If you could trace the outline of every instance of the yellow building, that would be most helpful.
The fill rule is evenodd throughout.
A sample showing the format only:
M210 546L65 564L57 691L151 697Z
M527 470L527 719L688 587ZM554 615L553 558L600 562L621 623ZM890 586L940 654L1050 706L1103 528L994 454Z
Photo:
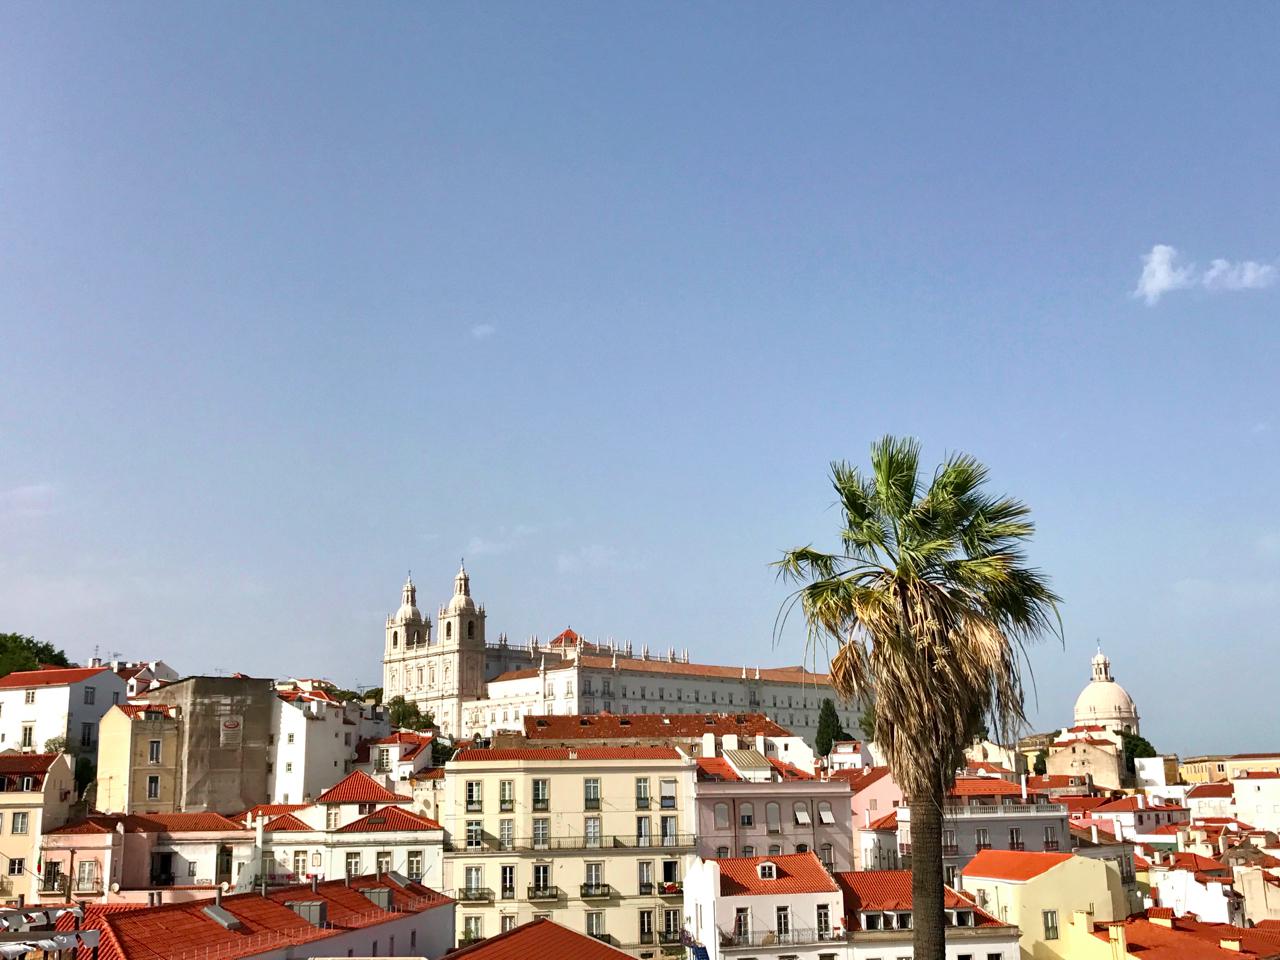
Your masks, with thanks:
M1127 898L1116 862L1061 853L983 850L962 871L962 890L976 901L980 907L1003 922L1015 925L1021 930L1020 944L1023 960L1078 960L1068 949L1062 931L1075 911L1085 911L1097 921L1123 919L1128 913Z
M180 742L180 721L175 707L161 704L133 705L114 705L99 722L99 739L96 807L104 813L167 813L180 811L177 794Z
M457 899L458 940L468 942L498 934L541 916L641 956L657 957L665 947L681 954L682 879L695 854L694 761L670 747L581 747L461 750L446 766L443 798L435 815L446 829L445 888Z
M72 758L67 754L28 754L0 753L0 896L7 900L15 900L21 894L29 902L35 902L39 878L37 869L42 833L65 824L77 799Z
M1280 772L1280 752L1230 755L1205 755L1187 758L1179 764L1179 773L1183 783L1194 784L1217 782L1229 782L1248 772Z
M1277 951L1272 931L1202 922L1189 915L1175 918L1170 908L1153 908L1144 913L1111 923L1098 923L1084 911L1077 911L1064 922L1061 931L1061 955L1074 960L1120 960L1150 958L1183 958L1237 960L1241 957L1275 957Z

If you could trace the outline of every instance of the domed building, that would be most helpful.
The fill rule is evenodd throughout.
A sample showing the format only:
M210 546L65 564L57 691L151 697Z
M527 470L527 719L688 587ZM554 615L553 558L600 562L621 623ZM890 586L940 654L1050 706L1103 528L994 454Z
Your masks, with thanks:
M1076 727L1096 726L1111 730L1136 734L1140 732L1138 711L1134 701L1125 689L1112 678L1109 660L1100 648L1092 661L1092 676L1089 684L1082 691L1075 702L1074 723Z

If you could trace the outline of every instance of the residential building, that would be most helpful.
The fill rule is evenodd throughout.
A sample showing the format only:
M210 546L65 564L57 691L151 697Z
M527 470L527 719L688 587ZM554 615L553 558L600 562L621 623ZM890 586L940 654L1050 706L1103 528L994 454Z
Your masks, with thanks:
M576 748L463 749L445 765L444 798L436 813L448 834L444 884L459 903L458 936L460 943L489 937L540 916L639 955L679 937L682 878L695 853L694 761L671 747L586 747Z
M1098 790L1119 790L1128 778L1123 747L1117 737L1109 735L1100 728L1071 728L1049 746L1045 767L1048 775L1088 778Z
M872 751L869 746L858 740L834 741L831 750L826 759L827 769L830 774L834 774L840 771L851 770L859 770L877 765Z
M401 591L401 606L386 620L383 665L383 697L403 696L431 714L442 732L453 737L489 736L501 730L520 729L526 716L593 714L597 713L700 714L707 712L761 712L812 743L822 698L832 696L828 678L797 666L777 668L704 665L690 662L687 651L651 654L646 646L637 652L628 644L589 642L569 628L547 643L512 644L503 634L492 644L486 638L487 611L472 598L469 573L462 567L455 578L453 597L440 607L435 624L418 609L416 587L410 578ZM854 710L841 706L841 722L849 729L857 723Z
M28 902L34 901L39 879L40 847L43 833L66 823L77 800L72 759L68 754L28 754L0 753L0 892L0 896L6 899L24 896Z
M721 756L705 756L697 758L696 827L699 856L719 858L814 852L829 871L853 867L852 820L849 783L843 779L819 780L793 766L750 749L724 749Z
M1052 801L1067 797L1082 797L1094 795L1094 788L1091 775L1053 774L1027 776L1027 786L1029 792L1045 795Z
M992 765L992 769L999 769L1000 775L1016 782L1023 775L1029 773L1026 758L1016 745L1009 747L984 738L975 741L965 750L965 757L968 764L981 765Z
M1175 918L1169 909L1153 908L1144 913L1111 923L1098 923L1086 912L1076 912L1061 928L1064 955L1076 960L1238 960L1243 956L1258 960L1275 960L1280 957L1280 932L1201 922L1188 917Z
M179 811L178 780L182 748L181 719L174 704L121 704L112 706L99 723L100 740L95 803L98 810L105 813L166 813Z
M855 830L869 829L874 822L881 821L904 802L903 794L887 766L871 766L860 768L848 768L832 771L831 780L843 780L849 784L851 792L851 820ZM896 832L896 817L894 821L893 863L865 863L863 857L863 844L855 841L853 845L853 869L889 869L897 867Z
M1020 943L1024 960L1070 960L1060 935L1060 927L1077 910L1087 911L1098 921L1108 921L1126 918L1130 904L1116 863L1064 853L1044 853L986 850L974 857L962 872L962 892L974 900L983 910L1020 930Z
M407 781L432 767L434 734L400 730L385 736L363 740L357 747L353 768L398 783Z
M1260 770L1245 770L1238 773L1231 781L1234 793L1234 810L1231 815L1239 817L1257 829L1280 833L1280 773Z
M180 674L161 660L137 661L124 661L113 655L112 660L104 662L101 658L93 657L86 666L95 667L105 666L125 681L127 698L133 698L145 691L151 690L180 679Z
M272 725L277 697L271 680L238 675L230 677L188 677L138 695L137 704L171 707L178 720L178 748L175 755L175 807L182 811L237 812L270 799L268 767L272 756ZM133 756L118 745L110 750L112 757ZM128 773L116 768L108 774L127 779ZM134 728L117 725L121 733Z
M1206 922L1244 925L1246 918L1246 911L1243 897L1235 888L1231 871L1212 861L1210 870L1195 869L1208 859L1195 854L1178 855L1169 863L1152 862L1149 881L1152 899L1155 905L1172 909L1176 917L1191 915ZM1179 856L1194 861L1186 866L1178 865Z
M1030 794L1025 788L997 778L957 778L944 806L942 832L945 879L949 886L955 886L959 872L974 856L985 850L1056 852L1069 849L1067 808L1062 804L1046 802L1042 796ZM905 805L897 810L899 849L906 867L911 851L910 827L911 817L910 807Z
M835 878L842 891L845 927L847 934L847 951L837 956L844 960L911 960L913 953L912 879L908 870L838 873ZM949 886L944 892L946 932L945 957L949 960L1019 960L1019 931L1015 926L1002 922Z
M385 708L357 701L342 702L331 693L329 685L310 680L293 680L276 684L276 698L271 702L271 729L268 735L269 757L267 765L268 796L271 803L307 803L351 771L357 763L360 744L390 734L390 727Z
M902 858L899 841L899 827L896 809L859 827L855 824L857 835L855 846L857 853L858 870L891 871L900 869Z
M576 960L627 960L630 956L597 938L584 935L545 918L537 918L487 939L474 942L449 954L449 960L511 960L515 958L572 958Z
M1225 755L1205 755L1185 758L1179 766L1179 774L1182 781L1189 784L1233 780L1241 774L1249 771L1280 772L1280 752Z
M428 888L393 875L379 874L268 890L215 896L123 911L117 904L88 904L82 919L67 913L57 919L59 930L72 930L76 924L101 932L100 948L94 953L117 960L203 960L218 957L242 960L303 960L316 957L443 956L452 941L454 902Z
M812 852L765 857L696 858L684 877L683 924L695 942L705 947L708 960L748 957L773 960L785 956L803 960L844 957L843 899L839 885Z
M1118 839L1141 843L1145 840L1159 842L1156 830L1174 824L1183 824L1189 822L1189 813L1185 807L1161 804L1148 803L1145 795L1140 794L1108 801L1091 809L1088 813L1089 820L1101 822Z
M1213 781L1195 784L1186 792L1184 803L1188 809L1191 820L1199 820L1206 817L1232 817L1236 816L1235 785L1228 781Z
M105 667L73 667L14 672L0 678L0 750L13 750L30 753L67 751L96 763L99 720L113 704L124 702L126 694L125 682Z
M1138 789L1149 793L1154 791L1166 796L1169 788L1179 785L1179 765L1177 756L1170 755L1166 756L1140 757L1134 758L1135 773L1134 778L1134 786Z

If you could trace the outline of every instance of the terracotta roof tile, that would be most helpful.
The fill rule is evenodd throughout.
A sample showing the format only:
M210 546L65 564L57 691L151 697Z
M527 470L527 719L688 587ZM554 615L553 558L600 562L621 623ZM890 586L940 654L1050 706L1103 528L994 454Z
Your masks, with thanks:
M794 764L771 757L769 757L769 762L777 772L782 780L812 780L816 779L814 775L803 770Z
M1148 960L1225 960L1243 957L1274 958L1280 955L1280 933L1259 928L1247 929L1216 923L1204 923L1187 916L1174 918L1166 907L1147 910L1147 916L1138 915L1113 924L1098 924L1093 933L1094 937L1105 942L1110 938L1106 927L1123 924L1130 953ZM1223 940L1238 943L1238 947L1221 947ZM1164 922L1152 922L1154 918Z
M865 829L878 831L883 830L896 830L898 825L897 813L896 809L871 822Z
M449 960L538 960L555 957L571 957L576 960L629 960L631 956L596 939L568 929L547 919L537 919L506 932L449 954Z
M651 714L603 714L528 716L524 718L524 736L529 739L552 739L557 740L661 737L684 738L698 738L709 732L719 736L730 734L752 737L759 735L777 737L792 736L791 732L761 713Z
M1234 794L1234 786L1228 782L1201 783L1191 788L1187 794L1187 799L1220 798L1231 798Z
M720 895L725 896L762 895L777 895L797 893L834 892L840 889L812 851L806 853L775 856L724 858L715 860L720 869ZM774 863L776 875L774 879L761 879L758 867L763 863Z
M29 671L20 671L11 673L0 679L0 689L27 688L78 683L109 671L104 666L94 668L52 668Z
M700 757L696 759L697 765L697 777L699 781L710 782L739 781L742 779L725 759L721 757Z
M294 832L311 831L316 829L303 821L292 813L283 813L263 825L264 832Z
M149 704L120 704L114 705L113 709L117 709L133 719L147 719L146 715L157 713L164 717L172 718L176 716L177 706L169 704Z
M373 812L341 828L336 832L343 833L383 832L406 831L441 830L441 825L433 820L398 806L388 806Z
M990 777L958 777L949 795L956 797L991 796L1021 796L1022 791L1020 786L998 778Z
M963 868L962 873L965 877L971 877L1022 882L1032 879L1073 858L1071 853L1031 852L987 849L981 851Z
M451 762L518 761L543 761L547 762L621 760L679 760L682 756L675 748L663 747L591 747L569 748L536 747L532 748L511 748L495 749L475 748L463 749L454 756Z
M366 773L356 770L320 795L315 802L319 804L358 803L393 803L404 802L407 798L392 792L378 783Z
M896 911L908 911L912 909L912 878L909 870L840 872L834 876L843 895L847 929L861 929L859 916L861 912ZM948 886L944 891L944 907L948 909L967 909L973 911L976 926L1001 926L1000 922Z
M12 754L0 754L0 774L34 774L47 772L52 765L58 758L59 754Z
M852 768L835 771L830 774L830 779L848 781L854 794L891 775L890 768L886 766L874 766L862 768Z
M1106 802L1094 808L1094 814L1106 814L1149 811L1154 812L1185 812L1187 808L1176 805L1164 805L1152 802L1148 803L1142 798L1135 796L1128 796Z
M243 822L246 818L255 819L259 816L271 818L306 808L309 804L296 804L282 803L276 804L269 803L265 804L259 804L235 815L233 819Z

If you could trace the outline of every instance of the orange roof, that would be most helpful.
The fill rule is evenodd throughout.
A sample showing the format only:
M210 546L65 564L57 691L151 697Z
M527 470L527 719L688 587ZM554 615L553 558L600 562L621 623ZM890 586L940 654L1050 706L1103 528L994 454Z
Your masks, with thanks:
M436 830L442 830L441 825L433 820L398 806L389 806L373 812L341 828L336 832L347 833L382 832Z
M890 768L886 766L873 766L861 768L848 768L832 772L829 778L833 780L845 780L849 782L853 793L857 793L869 786L890 775Z
M860 929L860 912L907 911L912 909L912 880L910 870L873 871L841 872L834 876L843 895L844 910L847 929ZM976 926L1000 926L1000 922L948 886L944 891L944 907L948 909L966 909L974 911Z
M392 792L379 784L363 771L355 771L316 798L316 803L398 803L408 799Z
M72 684L81 682L103 673L110 671L104 667L92 668L50 668L28 671L17 671L0 678L0 689L24 688Z
M1187 799L1214 798L1231 798L1234 794L1234 786L1228 782L1215 782L1211 783L1198 784L1188 791Z
M1139 915L1111 924L1098 924L1092 935L1105 942L1110 938L1106 927L1123 924L1130 954L1149 960L1215 960L1245 957L1273 958L1280 955L1280 933L1269 930L1239 928L1227 924L1203 923L1188 916L1174 918L1171 911L1153 907L1145 916ZM1222 940L1239 941L1239 949L1221 947Z
M697 765L697 777L699 781L707 782L728 781L738 781L742 779L723 757L700 757L696 759Z
M450 960L464 957L468 960L523 960L553 957L572 957L576 960L630 960L630 955L596 939L561 926L548 919L541 917L470 946L448 953Z
M870 822L869 826L864 829L872 830L897 830L897 813L896 809L878 819Z
M1167 861L1155 866L1165 866L1171 869L1181 869L1196 872L1231 874L1230 868L1216 860L1191 852L1181 851L1179 852L1171 852Z
M277 804L266 803L256 805L234 816L235 820L243 821L247 818L255 819L259 816L270 818L276 817L287 813L292 813L308 806L308 804L295 804L281 803Z
M1280 772L1272 771L1251 771L1245 771L1237 775L1236 779L1246 779L1250 780L1261 779L1280 779Z
M1007 881L1024 882L1040 875L1072 858L1071 853L1029 852L987 849L979 852L962 870L963 876Z
M46 832L55 835L108 833L113 832L121 823L127 833L161 833L243 831L246 826L223 815L211 812L181 812L177 813L135 814L94 814Z
M315 829L290 812L278 816L266 823L263 828L265 832L289 832L310 831Z
M1021 796L1022 791L1020 786L998 778L986 777L958 777L949 795L959 797L986 796Z
M789 762L783 761L776 758L770 757L769 762L780 775L780 779L785 780L811 780L815 779L814 775L803 770L794 764Z
M1055 799L1055 802L1066 806L1070 814L1077 815L1093 810L1110 802L1106 797L1084 796L1063 796Z
M1028 778L1028 788L1039 788L1044 790L1077 787L1084 787L1086 783L1072 783L1071 780L1084 780L1077 775L1049 774L1033 775Z
M815 854L811 851L805 853L773 856L722 858L715 860L720 869L720 892L721 896L772 895L799 893L834 892L839 889ZM761 879L758 867L765 862L775 864L775 878Z
M177 706L169 704L149 704L120 704L114 705L114 709L118 709L133 719L146 719L146 715L157 713L165 717L176 717Z
M624 671L689 676L718 677L728 679L741 679L744 667L724 666L617 657L617 668ZM829 685L829 676L811 672L801 666L759 669L759 678L766 681L815 685ZM599 669L612 669L613 663L612 657L600 655L582 655L577 660L584 668ZM756 679L756 667L746 667L747 678Z
M574 761L631 760L664 760L681 759L682 755L675 748L663 747L582 747L578 748L519 748L497 749L473 748L460 750L453 758L453 762L504 761Z
M576 646L581 639L579 635L570 628L567 628L551 640L549 645L553 647L558 646Z
M0 755L0 774L28 774L45 773L57 759L60 754L25 754L9 753Z
M1173 812L1186 811L1185 807L1174 805L1164 805L1156 803L1145 803L1145 799L1134 796L1128 796L1106 802L1093 810L1095 814L1135 812L1151 811L1156 812ZM1144 805L1139 804L1140 799L1143 799Z
M758 735L782 737L791 736L790 732L761 713L720 713L660 715L656 714L605 714L529 716L524 717L524 735L530 739L553 739L560 740L653 737L699 738L708 732L720 736L727 734L753 737Z

